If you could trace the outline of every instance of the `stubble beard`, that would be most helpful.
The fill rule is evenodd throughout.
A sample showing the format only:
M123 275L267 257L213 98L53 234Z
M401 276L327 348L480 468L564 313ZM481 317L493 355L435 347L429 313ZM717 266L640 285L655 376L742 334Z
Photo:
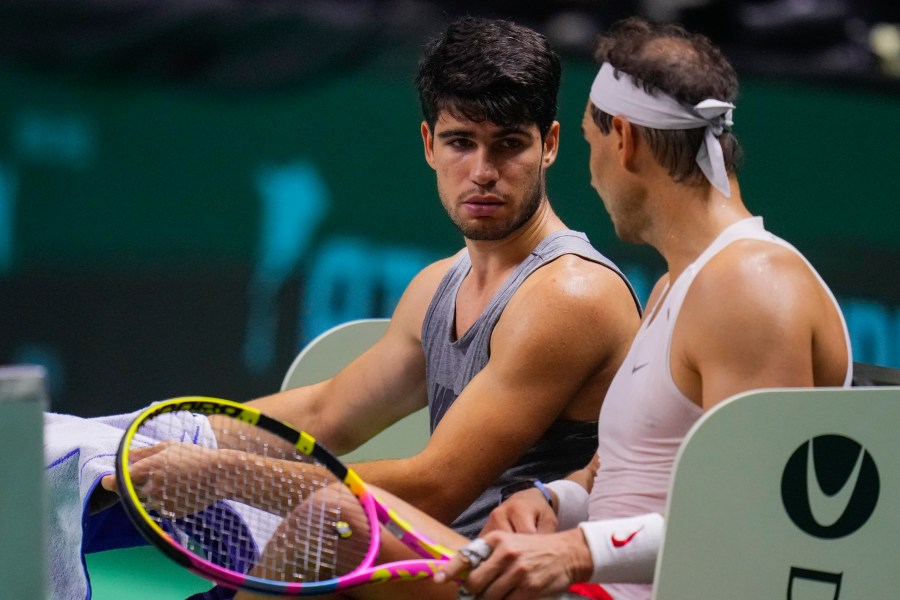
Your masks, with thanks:
M641 244L645 243L643 233L649 226L646 216L640 212L634 206L620 205L616 207L614 212L607 207L607 212L613 225L616 234L619 239L627 243L637 244Z
M461 212L455 204L451 205L443 200L443 195L439 190L445 210L458 230L465 238L475 241L495 241L505 239L513 233L518 230L534 216L540 206L545 194L545 189L542 170L540 170L531 187L524 195L524 201L519 210L505 220L499 221L484 219L467 220L461 216Z

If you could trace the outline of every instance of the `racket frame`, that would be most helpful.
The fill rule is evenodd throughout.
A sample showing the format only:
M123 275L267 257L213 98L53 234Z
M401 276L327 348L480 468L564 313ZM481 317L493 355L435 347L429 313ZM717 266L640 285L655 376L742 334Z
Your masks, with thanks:
M184 396L155 403L139 414L124 433L118 449L115 467L118 491L127 515L140 533L178 564L200 576L227 587L284 596L316 595L366 584L398 580L416 580L430 577L451 558L453 552L422 535L407 521L376 498L357 473L324 447L311 435L264 414L252 406L224 399L201 396ZM320 581L286 582L266 579L225 568L188 550L161 527L143 505L131 477L129 468L132 443L142 425L161 414L188 411L206 416L223 415L263 429L289 443L301 453L319 462L341 481L359 501L371 526L369 547L360 567L342 576ZM383 525L404 544L424 558L374 565L381 545L381 528L375 524Z

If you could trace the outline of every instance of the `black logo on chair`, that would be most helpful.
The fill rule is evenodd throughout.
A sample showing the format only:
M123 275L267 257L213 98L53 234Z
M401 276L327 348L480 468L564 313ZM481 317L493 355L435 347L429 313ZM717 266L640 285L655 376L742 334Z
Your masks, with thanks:
M802 444L790 457L783 471L781 486L783 503L788 515L796 526L811 536L827 539L836 539L853 533L865 524L872 514L878 501L880 482L876 465L869 452L854 440L840 435L830 434L815 437Z
M838 600L840 595L841 586L843 573L834 573L796 567L791 567L787 592L787 600L794 600L794 592L795 588L804 588L803 584L797 582L812 582L812 588L819 593L815 597L831 600ZM801 592L796 595L800 598L805 598L810 596Z

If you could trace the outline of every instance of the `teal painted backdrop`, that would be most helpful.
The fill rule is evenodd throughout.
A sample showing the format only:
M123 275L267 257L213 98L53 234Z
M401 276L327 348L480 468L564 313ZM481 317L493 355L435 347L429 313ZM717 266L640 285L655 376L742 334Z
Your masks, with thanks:
M243 399L275 391L294 354L306 341L329 326L353 318L388 315L410 277L427 262L456 251L462 240L446 219L437 199L433 174L422 159L419 110L412 83L417 47L375 54L357 68L285 90L250 93L91 81L65 76L0 70L0 362L41 362L50 369L53 409L87 416L127 410L172 395L203 394ZM750 209L765 216L768 227L803 249L834 289L848 317L857 360L900 367L900 241L896 235L900 181L900 97L877 91L746 77L734 119L747 156L740 180ZM562 143L560 159L548 174L549 195L569 226L587 232L595 245L621 265L645 297L663 264L649 249L619 243L589 182L586 145L580 135L580 120L594 68L590 63L566 62L560 108Z

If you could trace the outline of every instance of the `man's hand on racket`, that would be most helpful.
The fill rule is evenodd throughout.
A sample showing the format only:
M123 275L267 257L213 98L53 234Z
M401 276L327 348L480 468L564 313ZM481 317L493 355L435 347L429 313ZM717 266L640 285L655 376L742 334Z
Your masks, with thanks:
M497 531L484 535L482 539L492 548L490 556L469 572L462 586L470 595L487 600L532 600L562 593L574 582L588 580L593 569L590 552L580 529L576 528L562 532L544 535L523 534ZM436 581L441 582L466 575L469 565L461 553L457 553L435 576Z

